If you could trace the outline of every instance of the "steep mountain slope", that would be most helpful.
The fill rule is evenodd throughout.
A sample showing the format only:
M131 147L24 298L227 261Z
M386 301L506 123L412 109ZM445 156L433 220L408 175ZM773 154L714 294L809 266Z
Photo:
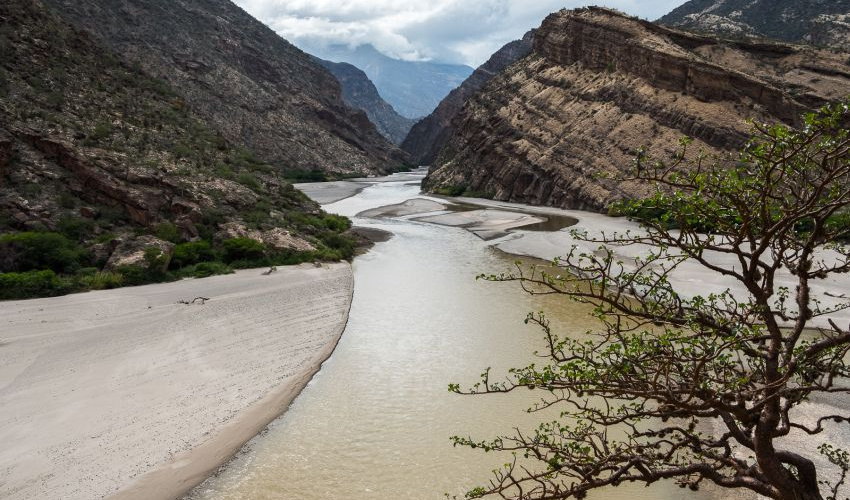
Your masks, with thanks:
M683 28L727 35L742 35L766 37L791 42L804 43L850 51L850 0L691 0L660 19L659 23Z
M364 71L377 88L382 98L392 105L399 114L408 118L417 119L430 114L444 97L451 91L456 88L473 72L472 68L463 65L443 64L427 62L416 62L393 59L383 54L370 45L361 45L354 49L343 46L332 46L314 54L322 58L336 62L347 62Z
M317 206L284 180L279 170L253 157L248 151L237 147L189 113L184 100L162 80L151 78L138 68L123 63L107 49L53 15L40 0L5 0L0 6L0 55L0 199L0 273L53 272L72 275L82 268L115 269L126 264L141 264L132 271L146 272L148 264L166 268L175 244L191 239L200 241L190 244L211 254L214 246L229 238L248 236L267 243L247 243L256 252L308 252L303 258L316 258L308 253L328 248L323 238L337 235ZM0 300L20 291L36 295L71 291L77 284L56 281L55 276L39 274L36 288L27 290L29 276L0 274Z
M432 164L443 145L453 135L452 119L459 113L467 99L468 99L494 77L510 65L527 56L532 51L533 31L528 31L522 39L510 42L496 52L456 89L452 90L431 114L415 124L402 144L402 149L410 155L411 162L417 165L428 165Z
M378 133L363 114L344 106L338 82L308 56L227 0L46 0L65 17L101 39L126 61L138 64L149 74L165 80L177 90L190 108L230 141L252 150L262 159L280 168L349 173L354 172L370 173L395 169L404 162L404 156Z
M659 157L676 152L679 138L685 134L696 139L692 149L716 153L740 147L749 134L748 117L759 121L795 123L803 111L850 94L850 68L845 63L848 54L835 54L801 46L723 42L661 27L599 7L559 12L548 16L534 36L534 52L495 78L468 102L454 122L455 132L440 153L424 184L427 189L455 193L466 191L498 199L565 207L603 210L613 199L643 194L628 183L618 184L599 174L616 174L629 165L637 147L644 146Z
M382 99L374 85L363 71L348 63L336 63L316 58L318 62L336 77L342 88L342 97L347 104L366 113L370 120L382 135L397 145L402 142L413 125L415 120L399 115L392 106Z

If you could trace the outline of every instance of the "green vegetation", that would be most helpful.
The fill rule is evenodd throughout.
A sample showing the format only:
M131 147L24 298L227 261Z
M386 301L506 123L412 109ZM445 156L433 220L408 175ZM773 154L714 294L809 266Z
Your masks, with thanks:
M545 335L546 361L510 370L507 380L484 373L481 382L464 392L454 383L449 390L460 393L503 393L523 388L541 392L543 400L528 411L561 409L559 417L532 430L484 441L455 436L455 444L488 451L511 452L516 458L497 471L490 485L470 490L468 498L491 496L512 499L585 498L590 491L631 482L675 481L680 487L695 490L706 484L746 490L776 500L837 500L850 470L850 453L832 446L795 447L783 439L792 432L828 443L824 432L843 433L850 418L850 410L829 404L802 406L809 400L829 402L850 393L850 329L834 315L850 307L850 300L841 290L823 295L813 286L850 271L850 248L835 241L846 236L850 194L850 105L835 105L805 117L801 130L756 124L754 136L737 158L701 158L690 162L684 149L669 162L640 154L630 175L659 189L651 199L622 204L621 209L640 218L644 230L593 236L575 231L573 235L593 250L585 252L575 248L548 268L518 266L518 273L482 276L491 281L519 281L531 293L559 294L592 307L598 326L584 335L558 336L543 313L530 313L525 321L539 326ZM667 277L686 260L728 279L730 290L704 295L676 290ZM626 259L614 250L640 244L640 258Z
M180 232L176 225L170 222L163 222L154 227L153 234L160 239L174 243L180 243Z
M21 299L61 295L74 290L68 282L59 278L54 271L50 270L35 271L0 273L0 300Z
M284 170L283 174L285 178L293 182L323 182L329 180L326 174L322 171L317 169L309 170L292 169L290 170Z
M217 242L207 239L188 242L180 242L176 226L167 222L156 225L152 232L163 240L178 241L171 255L165 255L157 247L150 247L145 251L144 264L120 267L111 271L104 268L106 261L96 261L80 240L89 236L92 221L86 219L69 219L63 226L63 233L43 231L13 232L0 235L0 283L3 287L0 299L20 299L59 295L88 290L96 290L163 282L190 277L206 277L217 274L231 273L234 269L289 265L315 261L335 261L351 259L355 253L355 240L345 233L351 226L350 220L344 217L328 214L316 216L293 212L290 224L312 235L315 251L299 251L287 249L275 249L251 238L233 238ZM115 234L105 233L90 240L91 243L106 243L114 239Z
M460 196L474 198L484 198L487 196L484 192L471 189L465 185L455 185L451 186L448 186L437 188L434 192L439 195L445 196L458 197Z
M0 197L5 200L23 198L34 210L12 211L0 206L0 272L5 282L21 284L4 288L4 298L56 295L75 291L118 287L230 272L236 268L352 258L354 241L343 234L350 226L348 219L321 213L316 205L283 178L283 166L267 164L250 151L233 145L197 118L187 104L166 82L148 76L140 65L122 63L104 47L74 31L39 4L15 0L1 8L5 22L0 30L0 96L13 95L0 106L0 119L9 129L26 130L47 141L34 140L24 146L21 139L13 135L13 155L4 173L0 189L15 195ZM280 227L309 242L316 251L275 250L256 240L221 241L221 225L233 221L259 233ZM150 234L176 245L172 256L151 247L139 265L110 269L106 266L114 238L126 239ZM42 148L43 160L33 161L34 154L14 154ZM60 164L71 157L79 168L69 169Z
M0 235L0 272L24 272L32 270L50 270L56 273L73 273L89 264L91 258L88 252L62 234L45 232L23 232Z

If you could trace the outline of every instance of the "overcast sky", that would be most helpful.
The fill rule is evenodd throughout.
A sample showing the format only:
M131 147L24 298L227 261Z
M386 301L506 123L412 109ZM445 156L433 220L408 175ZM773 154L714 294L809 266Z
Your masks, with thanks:
M496 50L507 42L521 37L524 32L538 26L546 15L562 8L572 8L590 4L613 7L633 15L654 20L681 4L686 0L599 0L592 2L576 0L283 0L234 0L237 4L290 41L307 51L320 52L320 47L329 44L345 44L353 46L370 43L388 56L410 60L432 60L438 62L463 63L475 67L482 63Z

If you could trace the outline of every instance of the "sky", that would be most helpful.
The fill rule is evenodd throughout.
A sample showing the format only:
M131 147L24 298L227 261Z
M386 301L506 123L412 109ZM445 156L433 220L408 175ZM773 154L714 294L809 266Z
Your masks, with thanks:
M526 31L539 25L546 15L562 8L573 8L591 4L612 7L638 17L655 20L681 4L686 0L598 0L591 2L578 0L274 0L234 0L238 5L299 47L321 57L322 48L332 44L344 44L353 48L363 44L371 44L388 56L400 59L466 64L475 68L507 42L520 38Z

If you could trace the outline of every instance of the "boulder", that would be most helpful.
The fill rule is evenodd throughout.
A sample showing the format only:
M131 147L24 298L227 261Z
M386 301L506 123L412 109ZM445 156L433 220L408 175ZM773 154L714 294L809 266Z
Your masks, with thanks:
M147 267L151 264L146 257L151 248L156 249L158 253L156 256L156 266L158 266L160 271L165 271L169 265L174 249L174 244L149 235L144 236L120 238L105 267L111 271L122 266L138 266Z
M282 250L287 249L299 251L316 251L315 247L304 239L294 236L288 231L281 228L275 228L270 230L263 232L261 236L262 241L269 247L278 250Z

